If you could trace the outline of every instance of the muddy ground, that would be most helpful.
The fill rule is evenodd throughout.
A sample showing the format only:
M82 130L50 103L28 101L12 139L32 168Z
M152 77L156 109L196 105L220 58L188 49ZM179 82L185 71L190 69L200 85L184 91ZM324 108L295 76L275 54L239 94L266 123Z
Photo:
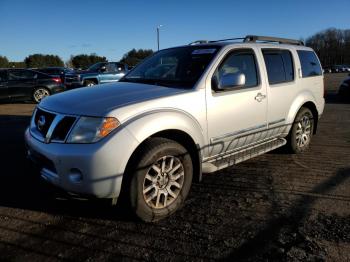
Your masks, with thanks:
M111 207L106 201L99 201L72 199L62 192L42 182L27 164L24 154L23 133L29 121L34 104L0 104L0 261L100 261L104 260L191 261L223 260L240 261L350 261L350 103L340 102L335 92L344 74L330 74L325 77L327 89L327 102L324 114L319 124L318 134L313 137L311 148L302 155L290 155L280 149L216 173L204 176L202 183L193 184L190 195L184 207L171 217L155 224L146 224L127 216L120 207Z

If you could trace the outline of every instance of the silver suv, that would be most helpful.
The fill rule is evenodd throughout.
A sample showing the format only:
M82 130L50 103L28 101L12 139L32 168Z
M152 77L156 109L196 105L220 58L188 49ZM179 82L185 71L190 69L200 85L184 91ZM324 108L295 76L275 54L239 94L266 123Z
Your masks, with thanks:
M248 36L242 39L229 39L214 41L198 41L189 45L159 51L132 70L118 83L108 84L71 91L45 98L36 108L25 136L29 157L39 165L41 176L49 182L70 192L118 200L127 203L137 216L145 221L155 221L168 216L181 207L187 197L193 179L201 180L202 173L211 173L285 145L294 153L300 153L307 149L316 130L318 121L324 109L324 93L322 69L314 51L295 40L256 36Z

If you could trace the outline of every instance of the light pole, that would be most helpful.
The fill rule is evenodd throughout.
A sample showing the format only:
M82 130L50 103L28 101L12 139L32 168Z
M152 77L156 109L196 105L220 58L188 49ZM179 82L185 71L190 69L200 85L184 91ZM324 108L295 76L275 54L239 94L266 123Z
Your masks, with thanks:
M161 26L162 28L162 25L158 25L157 28L157 48L159 52L159 31Z

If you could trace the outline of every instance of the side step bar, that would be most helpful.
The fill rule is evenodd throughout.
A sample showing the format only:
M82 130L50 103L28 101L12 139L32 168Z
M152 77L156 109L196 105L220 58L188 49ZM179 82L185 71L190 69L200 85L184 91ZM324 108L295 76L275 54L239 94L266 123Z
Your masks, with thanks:
M233 152L230 154L223 156L217 158L209 161L202 164L202 173L211 173L230 166L244 161L260 155L273 150L282 146L287 143L286 139L282 138L274 138L276 139L269 140L265 142L257 144L251 147L237 151Z

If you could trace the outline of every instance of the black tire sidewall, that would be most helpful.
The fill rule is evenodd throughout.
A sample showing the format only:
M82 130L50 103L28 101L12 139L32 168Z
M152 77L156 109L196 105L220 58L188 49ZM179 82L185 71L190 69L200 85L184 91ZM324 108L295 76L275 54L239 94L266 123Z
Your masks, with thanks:
M311 140L312 140L314 124L314 117L310 109L304 107L300 109L294 121L291 132L290 141L291 148L294 153L299 153L303 152L309 148ZM311 127L310 138L307 145L300 147L297 145L296 138L296 133L299 121L300 121L305 114L306 114L309 116L311 124Z
M130 203L133 210L138 217L147 222L157 221L172 214L182 206L189 192L191 186L193 174L193 169L191 157L185 148L179 144L170 140L165 143L157 143L143 151L143 154L140 154L138 158L138 163L136 169L132 172L132 176L130 186ZM167 207L160 209L153 209L146 204L143 195L143 185L145 176L150 166L162 157L162 156L171 155L179 158L184 168L184 179L183 186L176 200Z

